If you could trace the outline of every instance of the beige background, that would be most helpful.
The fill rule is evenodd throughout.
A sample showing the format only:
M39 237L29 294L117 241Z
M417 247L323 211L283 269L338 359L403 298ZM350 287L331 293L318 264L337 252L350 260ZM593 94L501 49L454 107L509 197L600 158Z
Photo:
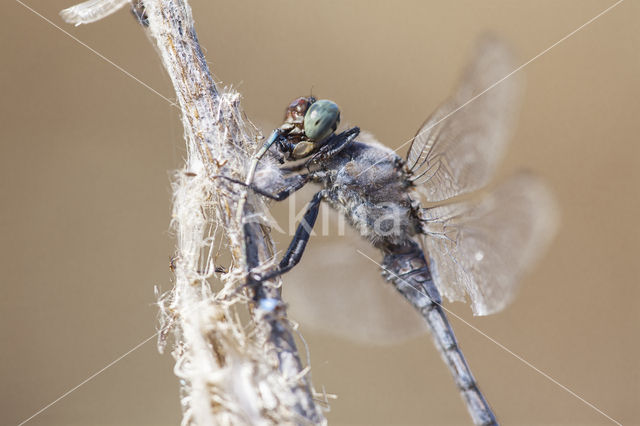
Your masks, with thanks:
M0 269L2 276L0 299L0 425L19 423L151 335L156 327L153 286L170 289L170 171L180 166L184 153L181 123L169 104L17 3L5 0L1 5L0 128ZM525 281L515 303L494 317L473 318L465 304L448 305L455 312L623 424L640 424L639 313L639 187L640 3L628 0L525 68L527 90L519 124L500 174L529 167L549 180L562 207L563 225L550 251ZM475 39L488 29L510 42L523 61L531 58L611 5L613 1L462 2L286 1L193 1L199 36L217 78L243 92L246 112L257 124L276 126L289 100L310 93L339 102L344 120L367 129L392 148L401 145L450 91ZM465 424L469 421L449 374L426 335L394 346L371 346L317 332L303 325L302 330L311 350L314 384L340 396L327 415L332 424ZM158 355L152 340L32 420L29 424L178 424L181 415L170 355ZM608 419L455 319L453 325L481 386L504 424L611 424ZM63 24L56 13L74 0L28 1L32 7L169 98L173 91L150 44L126 11L93 25L76 28ZM322 287L324 267L348 285L367 270L374 286L383 286L374 266L353 251L356 240L317 236L291 283L319 275L316 284ZM338 268L324 255L329 249L342 250L349 256ZM278 207L278 218L287 225L286 208ZM293 313L307 309L296 300ZM282 249L287 236L278 236Z

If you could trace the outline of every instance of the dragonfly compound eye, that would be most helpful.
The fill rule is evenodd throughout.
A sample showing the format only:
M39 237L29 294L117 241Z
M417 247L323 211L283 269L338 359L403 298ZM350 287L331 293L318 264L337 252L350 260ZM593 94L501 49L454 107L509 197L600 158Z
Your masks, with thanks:
M329 100L318 100L310 106L304 117L304 131L306 136L310 139L317 142L322 141L334 133L338 126L340 121L340 110L336 103Z

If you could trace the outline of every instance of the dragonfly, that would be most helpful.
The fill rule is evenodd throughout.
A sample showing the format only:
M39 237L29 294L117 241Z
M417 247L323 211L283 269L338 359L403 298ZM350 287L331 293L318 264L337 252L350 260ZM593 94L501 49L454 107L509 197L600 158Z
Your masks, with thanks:
M253 157L245 181L226 178L272 200L281 201L310 183L320 187L309 203L288 248L277 265L250 271L249 281L261 283L293 269L301 260L323 201L340 213L353 228L382 254L381 268L383 277L411 304L424 320L438 349L449 368L474 423L478 425L497 425L496 416L480 389L461 350L442 304L443 296L452 301L469 301L474 315L488 315L502 310L513 298L521 276L543 252L555 230L555 206L551 192L539 177L529 173L516 173L492 189L485 190L496 170L508 141L519 92L516 78L505 78L514 68L511 52L501 41L486 37L479 44L454 94L425 121L413 139L404 159L377 141L360 141L360 128L354 127L338 132L341 111L335 102L310 96L296 99L287 107L283 124L274 130Z

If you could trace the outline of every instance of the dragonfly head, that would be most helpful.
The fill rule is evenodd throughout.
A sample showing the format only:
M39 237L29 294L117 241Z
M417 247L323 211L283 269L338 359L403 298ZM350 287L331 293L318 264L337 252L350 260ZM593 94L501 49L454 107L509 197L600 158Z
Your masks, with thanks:
M308 156L323 144L336 130L340 121L340 112L339 108L335 102L328 100L317 100L313 97L302 97L294 100L286 110L284 123L279 130L290 144L290 160L297 160Z

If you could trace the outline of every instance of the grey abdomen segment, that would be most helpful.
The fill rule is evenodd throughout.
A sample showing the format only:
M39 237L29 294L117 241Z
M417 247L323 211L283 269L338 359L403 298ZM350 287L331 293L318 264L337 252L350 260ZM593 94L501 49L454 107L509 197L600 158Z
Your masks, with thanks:
M399 292L418 310L428 324L436 345L440 352L442 357L449 367L475 424L480 425L497 425L496 418L486 400L481 393L461 351L446 315L441 305L441 297L433 281L424 255L419 245L413 242L409 245L388 247L382 251L386 253L383 262L383 276L394 285Z

